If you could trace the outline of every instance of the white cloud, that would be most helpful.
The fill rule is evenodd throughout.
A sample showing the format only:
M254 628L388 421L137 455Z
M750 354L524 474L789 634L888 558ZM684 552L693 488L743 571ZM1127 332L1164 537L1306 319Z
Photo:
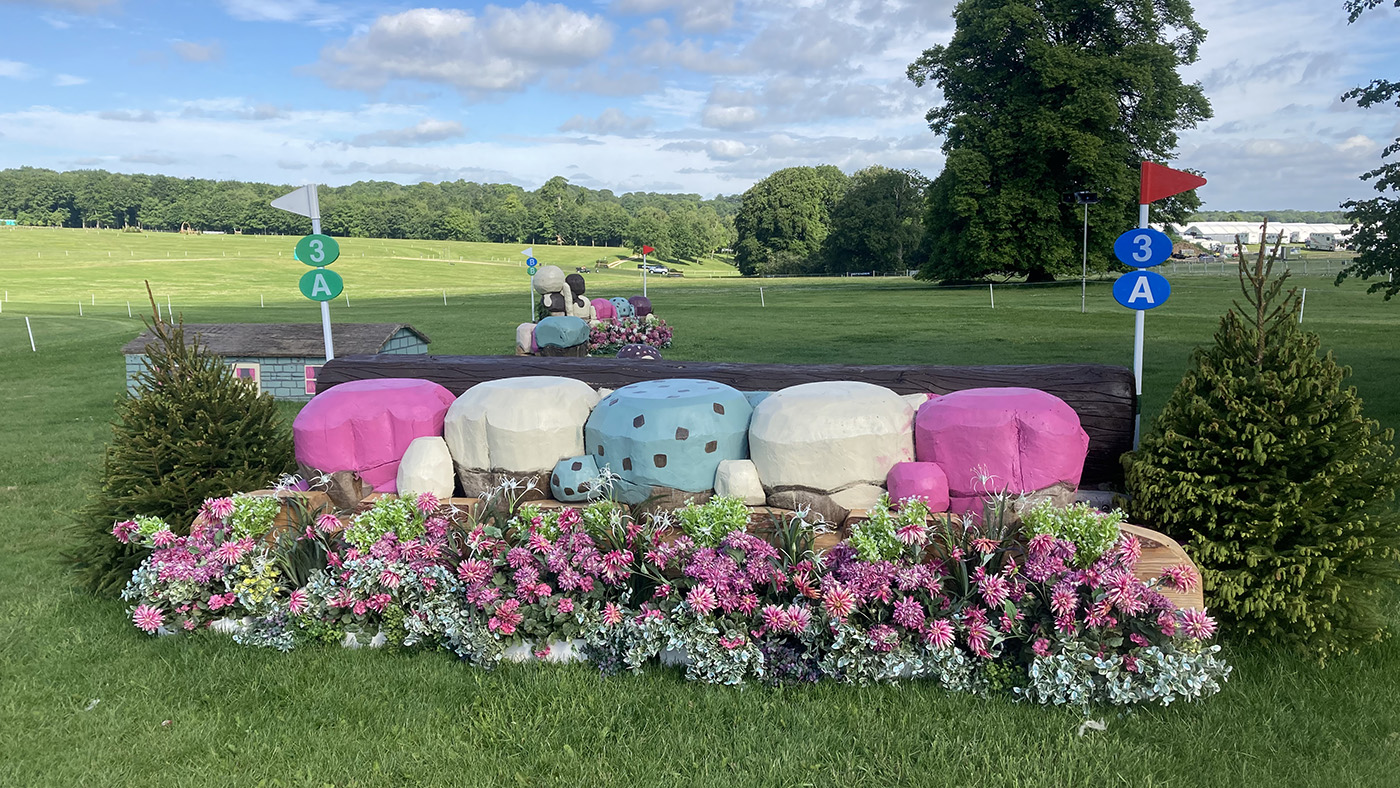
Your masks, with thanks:
M305 22L315 25L327 25L336 23L344 19L344 12L336 6L314 0L220 0L229 16L241 21L292 22Z
M223 45L217 41L211 41L205 44L201 44L189 41L177 40L170 45L178 57L183 61L192 63L201 62L210 62L221 59L224 54Z
M631 117L616 107L609 107L596 117L590 117L582 115L575 115L558 127L563 132L576 131L593 134L610 135L629 135L643 132L652 125L653 119L649 117Z
M149 110L134 111L130 110L106 110L96 113L96 117L105 120L130 123L154 123L158 120L154 113Z
M706 150L711 158L723 160L735 160L743 157L754 151L751 147L737 140L712 140L707 143Z
M519 90L551 72L585 65L604 55L612 44L612 30L606 20L555 4L544 6L529 1L515 10L488 5L479 18L465 11L421 8L379 17L369 28L338 46L326 46L315 69L333 87L373 91L396 79L448 84L468 94Z
M0 78L23 79L28 79L33 76L34 70L28 65L24 63L16 61L0 59Z
M618 14L647 15L671 12L683 30L690 32L716 32L730 28L734 23L735 0L616 0L610 8Z
M53 79L53 85L57 87L65 87L82 85L88 83L90 80L84 77L68 74L64 74L60 73L55 75Z
M375 146L398 147L418 145L464 136L467 132L459 122L428 119L406 128L383 130L357 135L352 139L350 145L358 147L371 147Z

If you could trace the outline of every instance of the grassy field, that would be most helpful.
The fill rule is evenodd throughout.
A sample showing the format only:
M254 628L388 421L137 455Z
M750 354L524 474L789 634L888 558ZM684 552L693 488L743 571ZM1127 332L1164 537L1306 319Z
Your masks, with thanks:
M1400 644L1391 641L1323 668L1261 646L1226 643L1236 671L1223 693L1200 705L1092 713L1108 730L1077 735L1083 713L952 695L921 685L869 688L725 689L688 684L670 669L605 680L586 667L509 666L488 675L440 654L410 655L309 649L286 655L245 649L221 637L152 640L130 626L121 603L90 597L74 586L55 555L70 542L63 526L92 486L123 375L118 349L141 329L122 304L144 276L164 287L188 322L314 322L318 311L294 291L302 266L274 255L293 240L0 231L0 289L11 290L0 317L0 540L0 731L0 785L753 785L1394 785L1400 747ZM1080 315L1078 286L997 287L993 310L986 288L941 289L897 279L699 280L688 277L657 284L652 299L678 335L668 358L792 362L936 363L1131 362L1132 316L1112 303L1107 283L1090 283L1088 315ZM527 308L523 270L412 259L410 242L382 242L391 252L352 274L351 239L343 263L352 303L332 308L336 321L411 323L431 335L436 353L507 353ZM1348 365L1373 417L1400 426L1400 307L1315 275L1298 283L1309 288L1305 322ZM1233 278L1184 274L1173 278L1173 300L1148 315L1146 415L1159 410L1195 346L1207 341L1237 291ZM61 276L108 284L81 318ZM204 244L198 269L158 259L183 241ZM432 282L444 270L475 272L443 303ZM602 295L637 293L636 274L618 272ZM495 246L471 253L489 263L519 251ZM49 249L66 249L68 274L49 266ZM31 317L39 352L30 352L24 316Z

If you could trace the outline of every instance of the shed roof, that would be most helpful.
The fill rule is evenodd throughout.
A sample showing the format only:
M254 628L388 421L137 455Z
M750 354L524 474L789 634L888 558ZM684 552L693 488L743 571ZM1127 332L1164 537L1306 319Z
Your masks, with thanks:
M215 355L241 357L325 357L325 351L321 324L270 324L236 323L232 324L184 324L186 343L193 343L196 338ZM402 329L407 329L428 344L430 340L427 335L407 324L372 323L366 324L351 324L332 325L334 344L338 355L376 354L391 337ZM147 346L154 340L153 332L149 329L122 348L122 354L144 354Z

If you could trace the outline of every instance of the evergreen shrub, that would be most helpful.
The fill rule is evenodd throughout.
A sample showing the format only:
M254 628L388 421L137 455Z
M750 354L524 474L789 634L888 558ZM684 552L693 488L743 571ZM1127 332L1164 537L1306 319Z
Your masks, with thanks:
M1296 290L1282 291L1287 275L1272 276L1278 246L1267 260L1262 247L1252 264L1241 253L1240 279L1248 306L1235 305L1222 319L1213 345L1195 350L1189 370L1137 450L1124 457L1131 516L1180 540L1202 570L1206 601L1226 631L1290 644L1320 660L1355 650L1386 635L1379 594L1400 576L1400 519L1392 505L1400 474L1393 452L1393 433L1365 416L1356 388L1343 385L1351 370L1319 352L1320 338L1299 326Z
M234 376L231 367L196 342L187 345L183 323L172 324L158 319L148 324L155 336L146 349L147 366L137 377L139 392L117 401L112 439L106 450L98 489L75 523L77 546L66 555L85 585L95 592L114 595L120 591L146 553L135 544L122 544L111 537L112 524L142 515L160 518L183 535L205 499L221 497L240 490L260 489L294 468L291 434L271 395L261 394Z

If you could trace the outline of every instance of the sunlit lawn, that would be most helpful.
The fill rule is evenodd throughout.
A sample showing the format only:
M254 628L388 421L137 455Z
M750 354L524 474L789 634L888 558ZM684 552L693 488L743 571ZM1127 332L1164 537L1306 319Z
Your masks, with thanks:
M948 694L922 684L864 689L830 685L782 690L713 688L686 683L671 669L605 680L588 667L511 666L486 674L436 652L410 655L314 648L285 655L241 648L218 636L153 640L129 626L121 602L91 597L75 587L55 556L70 542L63 526L93 484L123 373L118 349L141 329L123 305L148 277L190 322L315 322L316 306L294 295L301 264L274 256L295 239L104 236L68 263L18 259L28 249L0 230L0 287L12 294L0 317L0 675L0 785L818 785L1394 785L1400 754L1400 649L1393 641L1323 668L1257 645L1226 644L1236 671L1223 693L1201 704L1134 711L1091 710L1108 730L1077 735L1084 713ZM1080 315L1078 287L998 288L993 311L986 289L939 290L904 280L700 281L684 278L648 284L659 313L677 328L669 358L793 362L994 364L1086 361L1125 364L1131 361L1132 316L1111 303L1106 282L1090 284L1090 314ZM333 308L336 321L411 323L432 336L434 353L505 353L528 307L524 272L511 260L498 266L368 255L376 241L347 241L343 270L352 299ZM1399 306L1312 276L1305 322L1349 365L1371 414L1390 427L1400 422ZM1181 275L1168 305L1148 315L1146 415L1155 413L1236 292L1230 278ZM590 277L590 295L631 295L641 287L634 270ZM162 262L154 252L181 240L202 244L198 263ZM81 231L47 231L76 251ZM565 249L587 265L603 251ZM30 352L24 316L30 316L39 352ZM445 307L438 291L459 276Z

